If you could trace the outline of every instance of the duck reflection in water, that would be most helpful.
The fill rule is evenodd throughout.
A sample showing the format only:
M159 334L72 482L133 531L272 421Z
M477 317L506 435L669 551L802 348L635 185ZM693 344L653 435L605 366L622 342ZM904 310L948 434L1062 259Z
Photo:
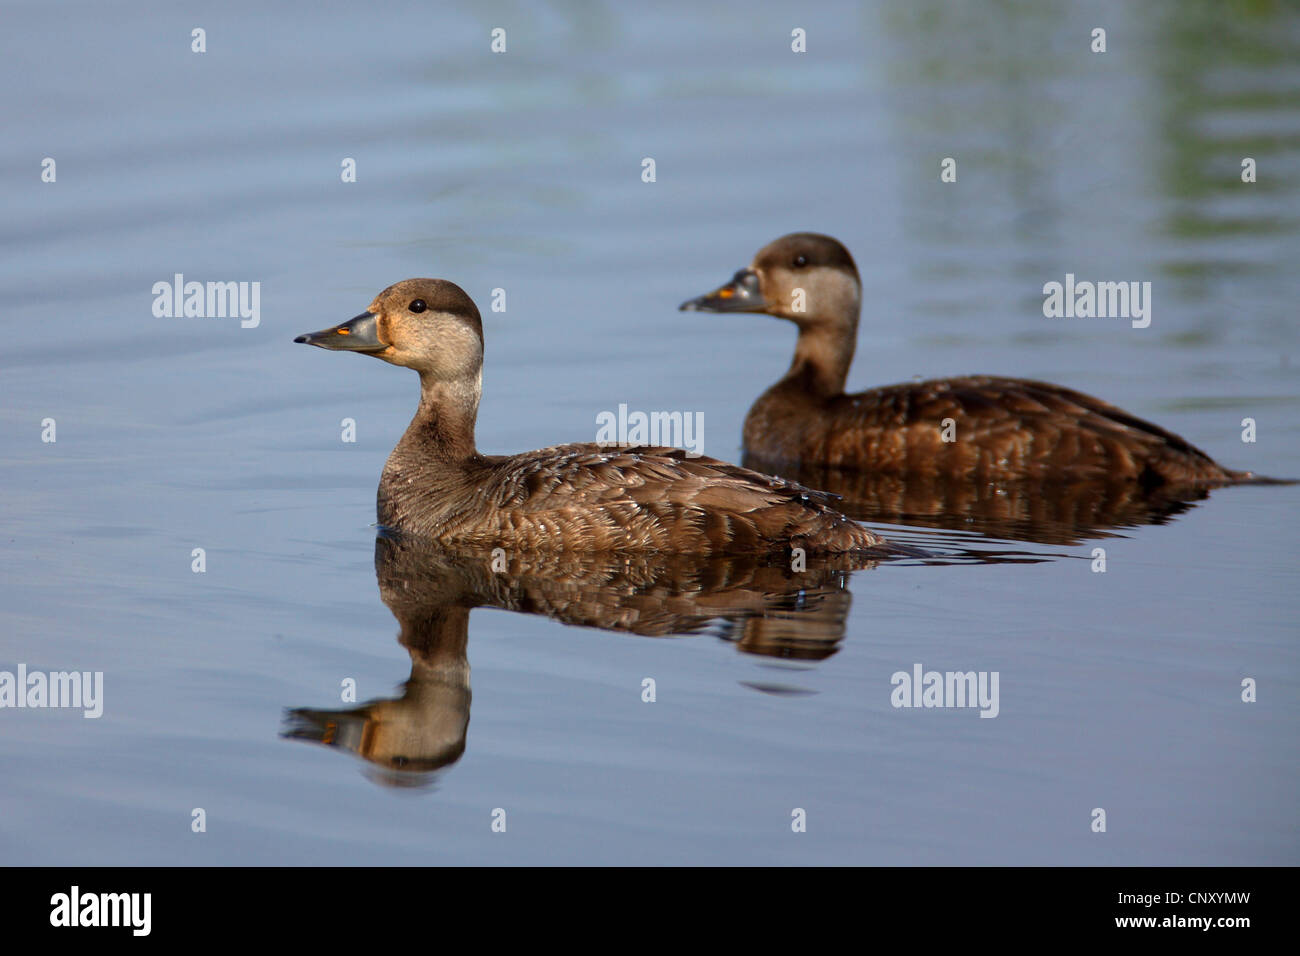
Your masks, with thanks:
M837 506L845 515L860 521L972 532L988 538L1056 545L1075 545L1087 540L1113 536L1122 529L1164 524L1209 498L1212 489L1206 486L1162 485L1152 488L1133 481L1097 479L1074 480L1032 479L981 481L946 475L897 475L845 470L817 465L782 465L748 453L742 459L746 468L771 472L838 496Z
M482 606L540 615L568 624L650 637L712 633L746 653L804 660L824 660L839 650L852 600L846 585L850 572L874 567L875 561L849 555L808 555L794 571L790 554L709 557L654 554L609 556L587 553L523 553L451 551L430 543L385 532L376 539L375 563L381 597L400 624L398 640L411 656L411 672L399 697L378 699L344 710L295 709L287 711L282 736L348 750L367 761L367 775L379 784L423 787L464 754L472 694L467 649L470 610Z

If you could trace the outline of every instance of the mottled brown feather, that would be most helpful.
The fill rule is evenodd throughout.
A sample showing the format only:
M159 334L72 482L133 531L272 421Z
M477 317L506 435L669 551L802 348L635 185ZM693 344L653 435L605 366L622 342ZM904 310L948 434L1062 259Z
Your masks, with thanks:
M811 553L854 551L881 546L882 539L834 510L828 496L711 458L690 458L680 449L660 447L608 448L593 444L565 445L512 456L479 456L453 465L422 453L418 420L390 458L379 490L380 523L461 547L502 547L521 550L634 551L733 553L800 547Z
M1249 475L1225 469L1179 436L1133 416L1108 403L1076 391L1036 381L988 376L970 376L888 386L850 395L812 397L796 380L783 380L761 396L748 413L744 427L745 451L767 460L791 464L812 463L891 474L964 475L980 479L1068 477L1084 479L1128 477L1151 483L1227 483ZM952 419L956 441L944 441L945 419Z

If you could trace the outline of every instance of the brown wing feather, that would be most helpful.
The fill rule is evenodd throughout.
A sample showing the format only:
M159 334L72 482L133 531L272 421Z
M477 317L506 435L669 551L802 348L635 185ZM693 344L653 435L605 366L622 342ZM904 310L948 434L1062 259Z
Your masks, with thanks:
M1043 382L990 376L971 376L888 386L819 403L792 395L787 383L775 387L754 406L746 423L746 448L766 458L906 474L964 474L989 479L1016 477L1137 478L1145 481L1178 483L1234 480L1245 476L1226 470L1182 438L1092 396ZM954 441L944 441L946 419L951 419Z
M846 552L879 546L883 540L832 508L831 496L711 458L692 458L680 449L661 447L607 448L592 444L573 444L512 456L482 457L471 477L438 502L430 500L428 516L407 516L402 525L463 545L483 545L532 550L645 550L730 553L802 547L811 552Z

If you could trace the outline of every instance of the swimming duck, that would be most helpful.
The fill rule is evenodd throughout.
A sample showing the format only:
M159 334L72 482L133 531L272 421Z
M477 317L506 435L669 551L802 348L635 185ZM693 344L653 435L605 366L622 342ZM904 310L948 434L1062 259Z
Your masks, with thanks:
M474 432L482 382L483 340L481 316L470 296L450 281L424 278L404 280L382 291L363 314L341 325L296 337L294 341L333 350L355 351L419 372L422 393L416 415L384 466L378 492L378 521L387 528L422 535L448 545L534 551L657 551L679 553L746 553L801 547L807 552L843 553L881 546L883 539L833 509L829 495L711 458L690 456L684 450L662 447L606 447L595 443L563 445L515 455L482 455L476 448Z
M1148 485L1251 481L1252 473L1227 470L1182 438L1096 398L1061 386L1023 379L979 375L905 383L845 395L844 386L855 349L862 286L851 254L836 238L814 233L793 233L768 244L727 285L680 305L683 311L763 313L793 321L799 329L793 361L787 374L758 398L745 419L743 437L746 454L772 465L818 465L888 474L968 476L988 480L1022 478L1134 479Z

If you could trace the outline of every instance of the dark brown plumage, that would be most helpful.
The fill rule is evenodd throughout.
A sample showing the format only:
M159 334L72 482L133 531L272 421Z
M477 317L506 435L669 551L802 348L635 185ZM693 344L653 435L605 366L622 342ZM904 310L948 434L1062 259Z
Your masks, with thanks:
M460 547L502 547L515 550L604 551L654 551L680 553L749 553L799 547L811 553L857 551L882 545L882 539L833 509L828 495L720 461L662 447L611 448L593 444L564 445L511 456L484 456L475 449L474 428L481 390L483 344L480 314L471 299L455 284L437 279L412 279L393 285L380 294L365 313L342 326L302 336L295 340L326 348L359 351L420 372L422 397L416 415L386 463L378 491L378 517L382 525Z
M861 293L858 271L845 247L830 236L796 232L762 248L751 265L719 290L683 304L682 310L761 312L793 321L800 330L789 372L754 403L744 423L745 452L767 462L870 470L880 474L965 476L985 480L1033 478L1130 479L1147 484L1223 484L1252 479L1251 473L1228 470L1178 436L1091 396L1052 384L1006 377L970 376L893 385L848 395L843 390L855 348Z

